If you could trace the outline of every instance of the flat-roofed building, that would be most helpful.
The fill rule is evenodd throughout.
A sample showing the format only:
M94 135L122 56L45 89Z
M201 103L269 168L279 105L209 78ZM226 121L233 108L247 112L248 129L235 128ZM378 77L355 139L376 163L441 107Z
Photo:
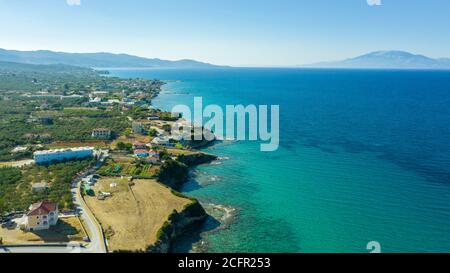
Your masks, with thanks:
M80 148L61 149L41 151L34 152L34 160L36 164L48 164L54 162L59 162L68 160L72 160L89 158L94 156L94 147L78 147Z
M40 192L44 191L49 188L48 183L44 182L40 182L42 183L33 183L32 186L32 191L35 192Z
M132 129L134 133L139 134L145 134L145 129L142 123L138 122L133 122L132 125Z
M92 137L100 139L110 139L111 137L112 132L111 129L105 128L97 128L92 131Z

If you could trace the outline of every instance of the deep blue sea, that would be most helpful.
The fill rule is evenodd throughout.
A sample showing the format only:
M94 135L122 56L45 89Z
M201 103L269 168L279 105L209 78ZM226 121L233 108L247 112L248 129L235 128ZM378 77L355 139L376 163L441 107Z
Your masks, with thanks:
M154 106L169 110L176 104L192 105L194 96L202 96L205 104L280 104L280 148L275 152L265 153L259 151L259 142L221 142L206 150L225 159L212 164L199 167L183 191L199 199L218 220L208 222L204 232L194 239L193 249L211 252L367 252L366 247L369 241L380 242L382 252L450 252L450 71L351 70L289 69L241 69L187 70L112 70L113 76L172 80L154 102ZM191 247L190 240L179 245L180 252Z

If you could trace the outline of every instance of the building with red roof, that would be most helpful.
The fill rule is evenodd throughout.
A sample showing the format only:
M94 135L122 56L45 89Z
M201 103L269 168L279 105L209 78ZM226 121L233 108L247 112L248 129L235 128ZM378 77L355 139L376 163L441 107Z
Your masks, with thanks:
M24 224L27 231L33 231L44 230L48 229L52 226L57 224L59 211L58 209L58 205L52 202L48 201L44 201L35 203L30 206L28 211L25 216L25 220Z

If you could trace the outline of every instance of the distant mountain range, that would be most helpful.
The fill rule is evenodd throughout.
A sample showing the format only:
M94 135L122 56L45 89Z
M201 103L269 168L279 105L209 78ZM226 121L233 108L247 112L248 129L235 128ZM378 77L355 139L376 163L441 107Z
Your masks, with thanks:
M450 69L450 58L443 58L435 59L421 55L418 55L403 51L378 51L345 60L333 62L325 62L302 66L306 67L341 68L387 68L410 69Z
M0 61L30 64L48 65L49 64L59 64L95 68L151 68L210 68L219 67L219 66L187 59L175 61L163 60L155 58L146 58L125 54L99 53L73 53L57 52L45 50L33 51L21 51L0 49Z
M0 62L9 62L39 65L53 65L58 64L83 67L96 68L213 68L224 67L188 59L175 61L164 60L156 58L146 58L126 54L100 53L73 53L57 52L45 50L33 51L21 51L0 49ZM435 59L422 55L418 55L403 51L378 51L341 61L329 62L324 62L306 65L300 67L329 68L382 68L415 69L450 69L450 58L443 58Z

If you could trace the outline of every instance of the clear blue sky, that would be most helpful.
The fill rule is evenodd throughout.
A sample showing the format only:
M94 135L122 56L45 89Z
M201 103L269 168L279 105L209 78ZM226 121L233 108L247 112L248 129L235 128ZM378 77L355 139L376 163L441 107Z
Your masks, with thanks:
M382 6L369 6L365 0L80 0L82 5L68 5L66 1L78 0L0 0L0 48L24 50L46 49L71 52L92 52L105 51L174 60L188 58L219 64L264 66L295 65L330 60L337 60L377 50L404 50L436 57L450 57L450 0L381 0Z

